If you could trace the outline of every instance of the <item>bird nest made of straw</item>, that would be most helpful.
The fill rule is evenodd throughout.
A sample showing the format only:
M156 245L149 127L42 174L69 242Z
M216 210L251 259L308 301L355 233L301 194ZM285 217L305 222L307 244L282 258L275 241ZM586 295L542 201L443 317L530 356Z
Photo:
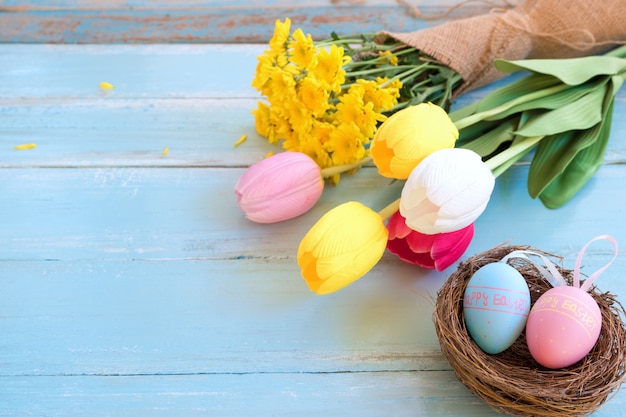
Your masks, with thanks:
M475 271L486 264L498 261L514 250L532 250L554 259L554 255L524 246L500 246L477 255L461 263L438 292L434 315L435 327L442 351L461 382L496 411L521 416L584 416L596 411L621 384L625 376L626 342L626 329L621 318L626 314L623 307L613 294L600 292L593 285L589 292L599 306L602 316L602 329L597 343L587 356L575 364L563 369L555 370L542 367L533 358L528 350L524 331L513 345L503 352L495 355L486 354L473 341L466 328L463 312L463 299L466 286ZM552 287L527 259L515 258L507 262L520 272L529 286L531 297L531 305L546 291ZM557 266L562 275L571 286L573 272Z

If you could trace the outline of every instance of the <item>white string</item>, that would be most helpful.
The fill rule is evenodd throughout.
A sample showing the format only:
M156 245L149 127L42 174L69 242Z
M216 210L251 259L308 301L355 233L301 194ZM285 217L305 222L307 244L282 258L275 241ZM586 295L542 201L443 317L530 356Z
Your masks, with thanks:
M576 287L580 287L583 291L587 291L598 276L606 270L615 260L618 254L618 246L616 240L612 237L608 235L600 235L588 242L580 251L576 260L573 277L573 285ZM599 269L590 276L580 286L580 272L583 255L590 244L598 240L608 240L612 244L614 252L613 257L608 263Z
M608 235L600 235L591 240L582 248L577 257L573 274L573 287L580 287L582 291L587 291L598 276L602 274L615 260L618 254L618 246L616 240L612 237ZM590 244L599 240L607 240L612 244L614 251L613 258L605 265L599 269L590 276L580 286L580 272L583 256ZM531 262L544 278L554 287L567 285L566 281L553 263L546 257L539 253L523 250L517 250L510 253L499 261L505 263L512 258L522 258ZM545 267L534 261L525 255L532 255L537 256L543 260Z
M503 258L500 262L506 262L512 258L522 258L527 260L532 263L544 278L554 287L567 285L566 281L552 262L546 257L541 254L531 251L517 250L510 253ZM540 257L544 262L547 270L539 264L525 255L534 255Z

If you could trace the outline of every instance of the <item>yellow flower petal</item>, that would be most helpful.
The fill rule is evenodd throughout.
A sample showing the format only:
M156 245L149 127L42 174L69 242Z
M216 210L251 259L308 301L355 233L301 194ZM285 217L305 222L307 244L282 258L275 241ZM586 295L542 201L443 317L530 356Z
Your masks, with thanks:
M27 144L23 144L17 145L13 147L16 150L28 150L36 148L37 145L33 143L29 143Z
M99 85L100 88L103 89L107 90L111 90L115 88L115 86L110 83L106 82L101 82Z
M406 179L414 168L427 156L438 150L446 148L453 148L459 133L457 128L447 114L442 108L431 103L422 103L399 111L388 118L377 130L371 145L371 155L381 175L391 178Z

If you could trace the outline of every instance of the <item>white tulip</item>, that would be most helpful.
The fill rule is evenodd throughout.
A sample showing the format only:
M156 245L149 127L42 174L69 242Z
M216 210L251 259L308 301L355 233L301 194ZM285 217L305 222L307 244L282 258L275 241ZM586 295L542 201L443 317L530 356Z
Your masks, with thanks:
M439 150L424 158L410 174L402 190L400 204L400 212L406 219L406 224L412 229L425 234L447 233L459 230L471 224L482 214L488 203L495 184L495 178L491 171L476 153L470 150L459 148Z

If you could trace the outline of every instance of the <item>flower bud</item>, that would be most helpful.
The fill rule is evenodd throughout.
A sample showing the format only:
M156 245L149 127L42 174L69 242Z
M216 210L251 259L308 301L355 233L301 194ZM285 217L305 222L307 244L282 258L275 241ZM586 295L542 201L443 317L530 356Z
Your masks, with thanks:
M400 210L410 228L424 234L433 234L451 232L461 229L471 224L481 215L488 203L495 184L495 177L479 155L470 150L459 148L438 150L425 158L413 171L407 180L401 193Z
M395 254L402 260L408 263L414 264L426 269L435 269L441 272L458 260L466 250L472 240L474 232L473 223L462 229L452 232L427 235L416 231L408 227L400 212L396 212L390 219L387 225L389 233L387 248L390 252Z
M282 152L251 165L239 179L235 186L238 204L248 219L260 223L275 223L296 217L311 209L319 199L323 191L324 185L319 166L307 155L297 152Z
M431 103L423 103L400 110L392 115L378 128L371 144L370 153L381 175L386 177L398 179L406 179L414 168L427 156L433 152L441 149L454 147L455 142L459 135L458 130L446 112L440 107Z
M325 214L306 234L299 245L297 256L298 262L304 279L311 290L318 294L327 294L338 290L352 283L367 273L381 258L385 250L388 234L382 218L378 213L358 202L348 202L334 208Z

